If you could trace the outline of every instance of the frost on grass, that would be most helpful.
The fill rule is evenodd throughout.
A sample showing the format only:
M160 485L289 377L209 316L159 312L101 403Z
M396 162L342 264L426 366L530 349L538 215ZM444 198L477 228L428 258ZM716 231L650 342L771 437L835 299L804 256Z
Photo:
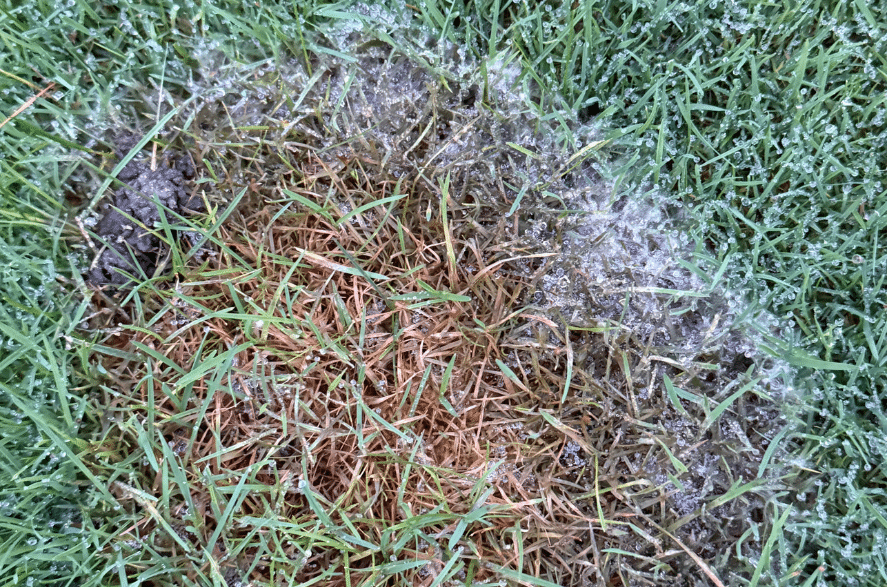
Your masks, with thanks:
M491 57L484 75L455 48L426 40L403 52L349 30L332 52L311 58L234 67L215 46L196 50L195 93L205 96L183 115L206 167L198 170L206 198L222 207L243 192L241 205L217 231L219 249L186 270L167 304L146 320L151 326L113 341L164 352L165 386L186 374L189 400L179 400L120 354L104 367L118 378L132 377L129 400L141 405L154 393L161 432L189 477L195 509L176 497L166 513L195 530L174 540L149 521L141 532L172 557L183 542L239 554L224 561L260 581L286 552L286 571L305 582L326 575L329 584L347 583L398 559L426 562L397 572L421 583L447 568L455 581L467 567L477 580L501 578L500 566L566 585L635 585L749 578L766 534L767 479L756 480L762 456L779 424L772 399L780 399L779 366L762 359L736 319L739 305L707 280L708 268L691 269L693 249L657 200L613 196L595 128L578 125L566 111L550 118L531 104L541 94L506 54ZM246 475L252 489L226 521L209 505L214 483L236 487ZM332 531L322 539L256 524L268 517L296 524L322 520ZM199 376L201 356L226 357L228 367ZM275 540L253 540L260 528Z

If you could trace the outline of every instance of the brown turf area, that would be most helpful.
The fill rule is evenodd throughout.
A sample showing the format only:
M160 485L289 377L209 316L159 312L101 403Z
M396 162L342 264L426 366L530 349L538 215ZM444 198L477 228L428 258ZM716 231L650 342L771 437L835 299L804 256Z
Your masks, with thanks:
M122 305L102 293L92 328L107 330L101 363L107 374L105 405L139 424L110 419L96 464L139 454L140 482L116 480L113 491L141 520L118 537L121 548L151 548L179 564L181 574L263 584L287 581L332 585L395 584L430 585L458 559L466 566L460 577L478 581L546 576L562 585L656 585L675 577L723 584L712 567L729 568L733 551L760 547L746 520L762 522L765 504L755 472L769 438L749 431L767 409L766 399L749 393L730 401L728 414L742 435L710 420L711 410L741 385L724 387L749 365L716 371L671 359L656 339L609 320L585 326L532 305L541 280L555 268L560 251L525 238L521 214L507 216L512 201L477 174L454 166L435 175L418 163L411 173L392 173L386 159L371 150L338 157L303 142L285 148L229 147L228 159L240 161L247 187L243 199L204 245L181 236L164 280ZM662 372L697 393L711 391L712 402L678 408L659 383ZM427 158L459 134L422 133L424 120L416 118L416 135ZM315 540L321 526L349 533L347 542ZM566 264L565 279L590 284L590 276ZM142 567L135 556L125 572L135 577ZM225 207L208 201L210 220ZM294 542L272 544L282 535Z

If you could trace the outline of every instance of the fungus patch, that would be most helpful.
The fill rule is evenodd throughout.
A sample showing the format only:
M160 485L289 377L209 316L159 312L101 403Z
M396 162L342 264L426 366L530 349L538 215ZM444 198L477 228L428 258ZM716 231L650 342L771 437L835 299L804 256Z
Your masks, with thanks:
M214 226L205 256L187 256L174 280L146 295L145 313L130 326L116 321L106 343L118 350L98 359L117 384L115 402L137 407L152 403L150 429L173 449L145 456L141 494L117 487L121 501L141 512L137 495L157 495L167 482L160 515L186 529L172 537L148 510L134 532L194 578L206 567L262 584L277 581L274 570L302 582L356 583L389 569L403 581L426 586L446 570L449 584L533 575L561 585L649 585L750 578L766 535L766 499L773 486L757 472L779 426L782 366L760 356L739 305L718 286L662 206L650 198L615 198L598 129L578 124L567 111L539 112L529 98L540 93L506 54L494 56L480 73L455 47L414 45L406 52L351 31L336 37L342 45L312 58L236 66L216 47L197 50L193 106L176 118L196 144L200 196L212 204L203 227ZM182 207L180 186L170 169L162 187L149 181L141 186ZM129 562L128 573L138 572L139 550L120 541ZM120 444L140 447L140 432L121 427ZM182 479L172 482L163 459L174 459ZM300 525L326 529L321 541ZM214 553L212 564L193 553Z

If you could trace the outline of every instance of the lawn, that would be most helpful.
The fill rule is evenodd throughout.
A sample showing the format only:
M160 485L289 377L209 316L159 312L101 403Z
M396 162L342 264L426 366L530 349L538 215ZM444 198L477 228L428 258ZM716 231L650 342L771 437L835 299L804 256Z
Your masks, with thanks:
M349 3L70 2L0 5L0 136L4 154L0 184L0 429L0 583L34 585L388 584L673 585L883 585L887 580L887 494L885 490L885 257L878 244L886 223L887 14L866 2L423 2L386 7ZM149 206L122 204L141 190L158 199ZM115 267L133 275L129 286L109 283Z

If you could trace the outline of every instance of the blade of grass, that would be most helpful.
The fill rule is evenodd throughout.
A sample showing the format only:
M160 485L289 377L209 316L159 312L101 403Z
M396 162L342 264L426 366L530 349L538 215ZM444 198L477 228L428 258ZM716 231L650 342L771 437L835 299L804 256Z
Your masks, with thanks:
M708 429L720 416L727 409L739 398L757 385L761 378L756 378L751 381L732 394L712 410L701 426L702 430Z
M449 171L442 181L440 187L441 196L440 203L440 209L441 221L443 226L446 252L448 263L450 279L450 283L458 283L456 263L456 257L453 244L447 209L449 198L450 174Z

